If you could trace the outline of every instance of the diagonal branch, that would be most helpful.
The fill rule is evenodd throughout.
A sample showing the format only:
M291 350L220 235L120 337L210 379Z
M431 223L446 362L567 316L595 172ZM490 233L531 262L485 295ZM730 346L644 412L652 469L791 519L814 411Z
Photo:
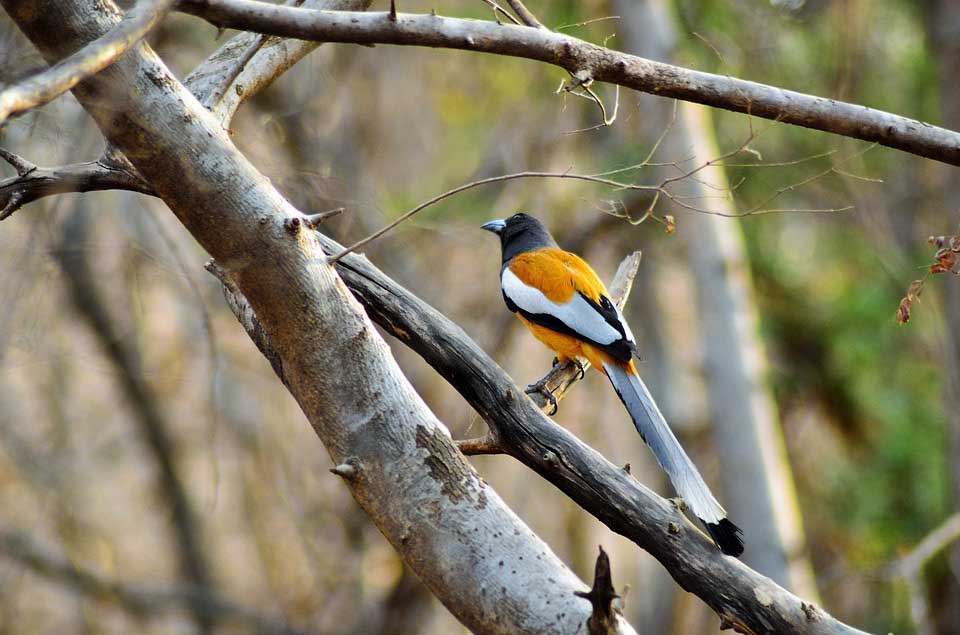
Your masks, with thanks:
M460 327L377 269L363 255L351 254L337 264L337 273L377 324L415 351L459 391L490 427L491 437L466 442L491 453L506 453L527 465L616 532L624 535L658 559L682 588L700 597L728 624L745 633L789 635L853 635L862 633L838 621L811 603L805 602L735 559L720 554L710 540L684 517L676 504L660 498L546 416L518 389L511 379ZM227 289L231 307L245 325L258 321L244 297ZM327 254L343 249L337 242L317 233ZM270 359L271 342L259 339L258 344Z
M32 165L31 169L21 170L16 164L30 163L20 157L4 150L1 157L17 169L18 175L0 181L0 220L4 220L25 205L44 197L64 193L98 191L117 189L139 192L145 194L153 194L152 188L137 175L123 166L109 163L105 157L93 162L78 163L55 167L44 167Z
M552 31L491 22L426 15L399 14L394 22L384 13L331 12L291 8L250 0L184 0L179 8L219 26L319 41L370 44L376 43L458 49L524 58L556 65L579 77L611 83L656 95L675 98L873 142L954 165L960 165L960 133L871 108L810 95L740 79L691 70L616 51Z
M86 45L75 53L43 71L4 90L0 95L0 127L12 115L46 104L69 90L85 79L106 68L148 34L174 6L176 0L141 0L124 17L115 28L100 38Z

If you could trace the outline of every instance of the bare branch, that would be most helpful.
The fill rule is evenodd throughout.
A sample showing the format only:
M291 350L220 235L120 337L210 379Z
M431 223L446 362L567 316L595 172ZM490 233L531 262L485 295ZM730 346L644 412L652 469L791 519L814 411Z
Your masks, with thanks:
M934 632L930 617L930 610L927 595L928 590L923 575L923 569L930 560L960 537L960 513L955 513L929 534L912 550L889 567L888 572L891 576L901 578L907 587L912 620L919 635L927 635Z
M464 191L486 185L527 178L550 178L583 181L629 191L648 191L656 194L644 215L636 219L631 218L627 212L618 208L601 210L616 217L625 219L632 224L640 224L651 216L661 196L690 211L711 215L732 218L773 213L835 213L851 210L852 206L816 209L790 208L766 208L767 205L785 193L809 184L830 174L839 173L836 165L801 181L781 188L759 203L745 210L724 212L697 206L687 202L691 197L674 194L670 189L671 185L693 177L705 169L722 165L725 160L747 150L758 133L751 132L747 140L736 148L687 170L681 169L679 163L668 164L679 170L680 174L665 178L656 184L640 184L609 179L604 175L639 169L645 165L638 164L604 173L588 175L569 171L557 172L528 171L496 176L469 182L442 193L408 210L386 225L329 258L330 264L334 264L347 254L354 252L379 238L423 210ZM844 159L840 163L847 162L867 151L870 147ZM657 149L655 145L648 158Z
M171 9L176 0L141 0L127 14L116 27L102 37L88 44L72 55L47 69L0 92L0 127L10 116L47 103L69 90L85 79L107 67L149 33Z
M249 33L241 33L226 43L192 72L184 82L201 103L213 108L221 123L228 123L241 104L271 84L273 80L318 47L320 43L297 40L285 41L282 46L260 47L267 38ZM8 151L0 149L0 156L17 170L19 176L0 181L0 220L4 220L25 205L44 197L63 193L111 190L127 190L155 196L152 187L143 180L123 157L109 147L98 161L47 168L39 167ZM305 0L304 5L333 10L363 9L370 4L370 0Z
M726 621L755 633L800 634L854 634L858 631L843 624L809 602L804 602L740 562L725 556L669 502L657 496L633 479L626 470L614 465L547 418L518 389L511 378L454 323L379 271L362 255L352 254L337 263L337 271L375 322L419 354L455 387L484 419L501 448L559 488L584 509L655 556L684 589L699 596ZM320 234L326 252L339 252L341 246Z
M485 185L525 178L551 178L581 180L627 189L656 190L658 186L635 186L593 176L574 174L567 172L547 172L527 171L518 173L497 176L470 182L449 190L426 201L407 211L380 229L340 252L330 257L329 263L334 264L346 255L355 251L375 240L421 211L433 205L464 191Z
M465 456L480 455L503 454L504 452L494 435L490 434L483 437L472 439L458 440L454 441L457 447Z
M81 84L74 93L113 145L123 152L197 241L223 266L258 316L283 365L284 379L335 464L357 464L359 475L342 483L427 587L474 633L488 635L524 632L577 633L589 616L589 607L570 601L585 586L476 473L454 446L448 432L403 375L382 338L331 267L325 265L318 234L301 228L294 238L284 227L286 219L301 216L236 148L218 122L187 91L147 47L136 47L112 66ZM116 18L104 12L101 0L1 0L13 19L50 63L115 26ZM25 20L21 6L26 1L34 9ZM511 558L509 572L497 562ZM634 631L620 621L624 635ZM479 526L497 531L472 531Z
M481 0L490 6L493 11L495 19L499 22L499 15L503 15L514 24L520 25L521 23L518 19L508 12L502 7L492 0Z
M960 133L867 107L809 95L744 80L690 70L607 49L564 34L518 26L429 15L400 14L394 23L383 13L327 12L277 6L251 0L186 0L179 8L221 26L327 42L374 43L451 48L519 57L555 64L573 74L585 71L596 81L607 82L665 97L671 97L869 141L947 163L960 166Z
M612 20L618 20L622 17L618 15L612 15L610 16L606 16L590 19L575 23L563 25L556 27L555 30L559 31L577 27L581 27L598 22Z
M89 570L79 567L66 558L53 554L51 549L40 546L24 533L0 527L0 553L27 568L33 573L64 585L81 594L106 602L115 602L122 609L139 616L157 616L199 606L207 617L215 620L240 623L254 632L281 635L305 635L309 630L283 622L280 618L265 615L227 599L207 588L143 586L108 580Z
M3 158L17 169L18 175L0 181L0 220L4 220L25 205L44 197L61 193L99 191L116 189L134 191L152 195L153 191L140 177L121 166L108 163L106 159L85 163L80 163L50 168L37 166L4 150ZM14 156L19 165L11 160Z
M960 513L955 513L929 534L915 547L891 566L891 574L905 577L918 574L925 565L941 551L960 538Z
M23 177L37 169L36 165L17 155L4 149L0 148L0 157L9 164L16 170L18 176Z
M532 12L527 9L521 0L506 0L510 6L526 26L541 29L545 28L543 24L538 20Z

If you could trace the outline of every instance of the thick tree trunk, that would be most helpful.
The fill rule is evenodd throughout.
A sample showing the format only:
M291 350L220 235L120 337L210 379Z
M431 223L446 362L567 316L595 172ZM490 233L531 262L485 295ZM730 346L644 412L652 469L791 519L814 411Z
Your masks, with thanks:
M366 512L424 582L464 624L476 633L583 633L591 605L573 594L588 589L511 511L456 450L446 428L432 414L397 367L389 349L325 258L315 234L290 221L300 216L232 145L225 130L166 69L147 45L140 45L104 72L77 86L75 94L111 142L120 149L205 249L225 266L256 312L278 355L277 361L285 382L338 465L337 471ZM6 10L51 63L110 29L120 17L115 5L95 0L3 1ZM634 632L621 621L621 632Z

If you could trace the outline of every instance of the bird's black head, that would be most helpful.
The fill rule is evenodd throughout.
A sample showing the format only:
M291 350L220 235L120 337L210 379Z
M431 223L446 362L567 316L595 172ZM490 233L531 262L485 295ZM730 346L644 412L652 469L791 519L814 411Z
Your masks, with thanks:
M533 217L523 213L517 213L505 219L491 221L481 226L482 228L500 236L502 252L502 261L505 263L515 256L526 252L549 247L558 247L556 243L548 231L540 221Z

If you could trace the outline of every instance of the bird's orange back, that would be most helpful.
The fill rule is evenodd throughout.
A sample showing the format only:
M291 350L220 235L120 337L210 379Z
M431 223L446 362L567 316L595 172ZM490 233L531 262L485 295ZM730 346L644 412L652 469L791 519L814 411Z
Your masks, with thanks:
M524 283L538 289L553 302L567 303L575 293L579 292L595 302L599 302L601 297L608 294L606 288L592 267L577 255L558 248L545 248L516 255L509 263L510 270Z

